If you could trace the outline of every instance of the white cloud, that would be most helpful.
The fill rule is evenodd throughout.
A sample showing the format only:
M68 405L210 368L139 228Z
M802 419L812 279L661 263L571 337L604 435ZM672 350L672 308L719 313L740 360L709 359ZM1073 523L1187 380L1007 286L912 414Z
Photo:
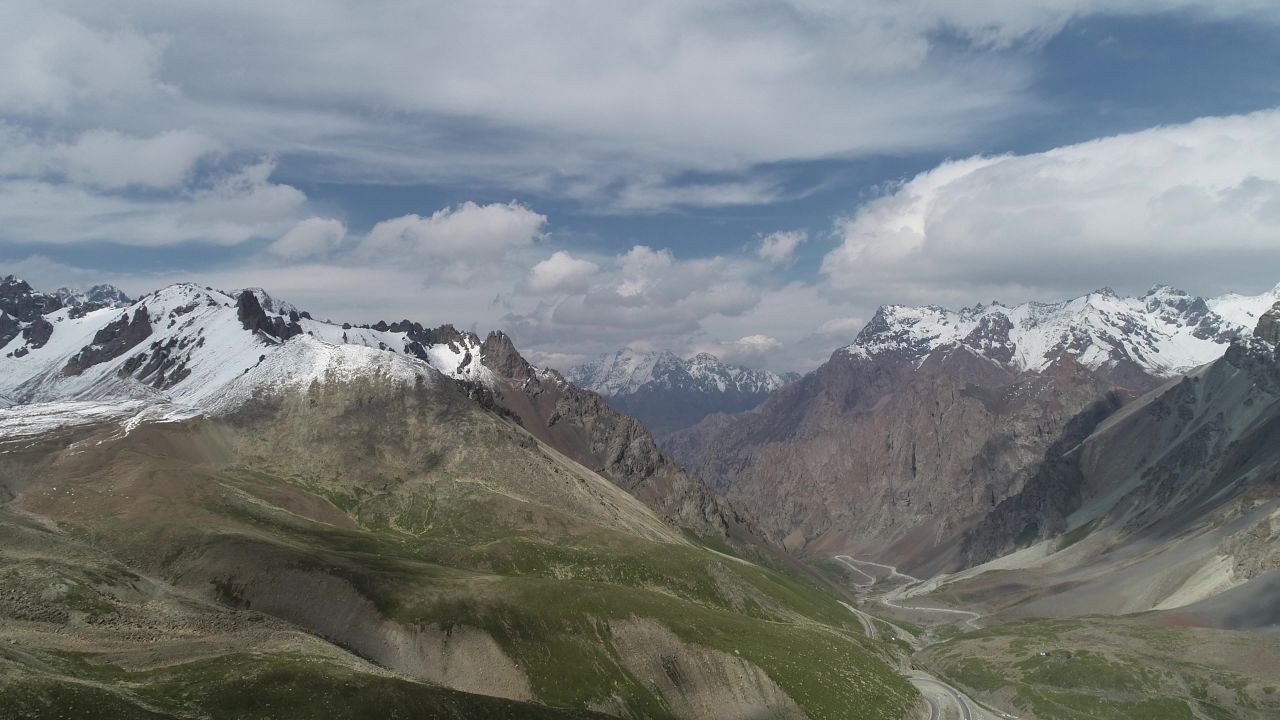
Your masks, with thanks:
M1005 301L1036 294L1058 295L1106 285L1138 291L1157 281L1185 284L1204 294L1273 280L1280 258L1280 109L1242 116L1207 118L1183 125L1166 126L1027 155L970 158L947 163L907 181L837 224L842 244L825 258L822 267L834 294L879 295L882 301L918 301L927 291L935 302L990 300L997 291Z
M1179 10L1201 17L1249 17L1271 22L1280 16L1276 4L1245 0L1123 0L1101 8L1088 0L848 2L771 0L746 4L715 0L661 0L639 8L598 2L398 3L369 8L336 0L183 4L128 0L106 4L86 0L7 3L0 12L0 112L59 113L82 105L90 111L65 117L139 137L187 126L218 140L232 151L306 158L311 179L478 181L583 198L596 206L636 210L759 203L788 197L777 183L741 172L766 163L952 146L1028 108L1033 65L1009 48L1050 38L1074 18L1098 12L1132 14ZM964 53L937 44L941 36L973 43ZM689 171L724 173L718 182L699 181Z
M792 261L795 250L809 238L805 231L778 231L762 237L756 254L764 260L775 265L785 265Z
M133 185L162 188L178 185L188 179L196 161L216 149L217 143L200 133L189 131L170 131L146 138L130 137L114 131L97 130L84 133L72 144L58 146L56 151L64 164L67 177L75 182L111 188L127 187Z
M347 229L341 221L335 219L312 217L299 222L267 248L268 253L284 259L301 259L329 253L339 248L347 236Z
M853 340L867 322L865 318L857 317L837 317L823 322L817 329L817 334L833 337L838 341L842 340L848 342Z
M608 198L608 210L643 212L661 210L677 207L706 208L764 204L775 202L787 196L775 180L761 177L713 183L672 183L660 177L650 177L641 179L628 179L615 197ZM588 195L585 199L598 199Z
M306 196L294 187L269 181L275 164L266 160L217 178L205 185L160 197L121 195L81 186L26 179L0 180L0 224L5 240L62 244L107 240L130 245L168 245L196 241L232 246L253 238L279 236L291 227L305 204Z
M534 292L541 293L576 291L586 290L590 278L600 270L599 266L591 261L573 257L570 253L562 250L554 253L547 259L537 263L529 271L527 284Z
M751 367L760 365L769 355L782 347L784 343L768 335L756 334L742 337L733 341L695 342L692 347L693 352L707 352L728 363Z
M63 113L79 103L110 102L169 91L157 78L165 39L125 27L91 24L69 14L52 10L52 4L14 0L0 5L0 72L0 113L9 114Z
M0 176L63 180L78 184L116 190L132 186L161 189L179 186L188 180L197 161L217 149L217 143L200 133L185 130L164 132L150 137L136 137L105 130L86 131L69 142L37 141L19 127L0 124Z
M754 261L720 257L678 260L669 250L637 245L622 255L585 260L558 253L564 260L542 267L542 271L569 266L569 260L591 263L590 271L584 266L573 287L565 285L554 292L542 293L543 300L513 303L516 309L504 318L504 324L535 349L560 348L568 341L587 352L599 352L627 345L669 346L683 343L710 318L739 316L755 307L767 282L764 264Z
M370 261L424 261L424 271L433 272L442 268L445 276L456 281L465 281L471 277L481 264L491 269L511 251L529 247L543 235L542 229L547 221L547 217L517 202L481 205L468 201L459 205L440 210L427 217L411 214L377 223L369 232L359 246L360 253Z

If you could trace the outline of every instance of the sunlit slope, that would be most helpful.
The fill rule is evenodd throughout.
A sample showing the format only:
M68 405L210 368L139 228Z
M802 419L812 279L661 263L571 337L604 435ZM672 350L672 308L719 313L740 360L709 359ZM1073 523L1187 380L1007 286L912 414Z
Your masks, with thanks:
M192 712L220 716L235 688L272 687L274 701L304 710L337 687L352 687L351 703L392 709L422 702L447 718L457 703L509 701L638 717L846 717L851 706L869 718L902 718L915 693L877 657L842 607L816 589L691 542L614 484L559 455L504 418L483 410L452 382L386 373L339 377L329 372L302 382L260 383L255 397L228 415L163 423L79 425L11 441L4 456L7 526L12 533L39 534L40 556L8 544L16 596L57 611L32 617L5 603L2 630L22 652L5 655L6 697L38 695L43 683L68 683L88 694L110 693L138 716ZM523 717L517 704L463 715ZM241 706L233 716L290 716Z

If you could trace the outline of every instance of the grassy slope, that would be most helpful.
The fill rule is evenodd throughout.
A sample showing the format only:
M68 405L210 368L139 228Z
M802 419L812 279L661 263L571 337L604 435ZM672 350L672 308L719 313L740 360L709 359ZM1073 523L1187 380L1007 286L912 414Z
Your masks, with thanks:
M104 431L74 453L39 460L48 471L33 479L19 505L60 524L55 558L73 555L88 570L108 565L166 580L239 619L255 616L253 578L285 571L341 580L373 603L380 615L405 627L470 625L487 631L522 669L539 701L561 708L624 707L635 716L669 717L669 704L647 681L623 668L610 624L638 617L656 621L686 642L718 650L757 665L812 718L842 718L855 706L868 718L901 718L916 692L886 665L843 608L812 584L729 557L673 532L582 469L554 457L510 424L447 398L400 395L379 402L378 388L363 388L345 397L312 396L291 408L263 408L244 418L141 427L123 438ZM16 627L31 654L6 660L0 679L12 704L38 695L118 707L121 717L182 707L220 713L232 688L261 687L266 678L296 678L273 685L299 708L292 716L276 710L264 716L309 717L310 699L353 686L360 703L386 709L385 718L420 701L442 714L480 700L399 678L379 677L367 663L306 651L252 634L253 659L207 660L237 650L219 643L216 627L198 642L145 661L111 634L113 610L102 607L105 623L81 643L90 663L129 667L98 685L68 685L67 676L85 679L84 668L51 661L62 640L41 649L34 638L68 618L0 620L0 637ZM74 584L107 605L133 602L119 588L137 581L81 576ZM34 569L32 592L68 573ZM42 685L75 687L75 693L29 692ZM72 624L91 617L68 612Z
M1028 620L959 635L929 649L918 660L979 697L1001 697L1003 706L1015 706L1045 720L1172 720L1206 717L1218 720L1276 717L1280 712L1275 677L1267 677L1280 653L1280 638L1197 628L1153 625L1141 616L1050 620Z
M852 704L869 709L867 717L900 718L914 693L883 664L847 611L815 586L695 545L658 544L599 529L566 542L542 538L482 521L504 515L492 498L473 496L465 504L456 497L449 503L449 519L412 534L390 528L409 524L399 515L385 516L389 501L373 494L340 501L354 516L375 526L354 531L282 521L278 515L257 508L249 520L259 530L305 549L306 560L346 578L390 617L406 624L465 625L486 629L527 672L538 698L558 706L579 707L621 696L629 706L661 717L664 701L619 665L609 642L608 621L639 617L657 620L684 640L743 657L766 671L812 718L843 718ZM402 512L419 517L422 508L408 506Z
M74 718L78 720L121 720L189 717L193 713L215 720L238 720L242 718L324 718L333 720L438 719L488 718L518 720L572 720L603 716L587 712L564 710L455 691L391 677L361 672L310 656L281 653L266 655L228 655L142 671L130 671L74 655L53 655L38 673L9 658L0 648L0 718Z

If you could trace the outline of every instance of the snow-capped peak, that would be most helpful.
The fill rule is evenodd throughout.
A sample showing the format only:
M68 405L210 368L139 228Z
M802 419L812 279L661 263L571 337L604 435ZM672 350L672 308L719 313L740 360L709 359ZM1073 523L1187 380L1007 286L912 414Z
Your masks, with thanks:
M765 394L785 385L791 378L767 371L750 369L728 364L711 354L704 351L684 360L668 350L645 352L624 348L614 353L603 355L593 361L570 368L565 375L574 384L607 397L631 395L646 389L686 389L704 392L723 393Z
M249 292L253 294L263 309L268 313L284 316L292 314L301 314L299 308L293 304L273 297L264 289L260 287L241 288L228 294L233 297L238 297L244 292Z
M1219 358L1232 338L1249 334L1262 314L1280 297L1280 288L1258 296L1229 295L1207 300L1166 285L1157 285L1139 298L1123 297L1106 288L1064 302L1051 304L1030 302L1011 307L998 304L976 306L955 311L936 306L883 306L844 352L865 358L890 354L919 363L936 348L963 345L998 363L1019 370L1042 370L1064 355L1095 368L1129 362L1155 376L1170 376Z
M53 295L58 298L63 307L80 307L88 305L115 307L131 304L132 300L121 290L113 285L107 284L98 284L90 287L86 292L76 288L62 287L54 291Z
M62 307L36 315L0 347L0 397L8 404L80 400L126 400L168 404L196 413L221 408L251 395L250 386L285 383L283 378L311 377L321 368L332 377L337 364L354 368L375 368L403 378L414 373L435 373L492 386L496 381L490 370L481 364L479 338L446 326L432 330L409 322L359 327L315 321L304 315L280 316L292 306L272 303L269 294L253 289L233 295L187 283L164 287L122 307ZM11 290L20 295L30 291L14 284Z

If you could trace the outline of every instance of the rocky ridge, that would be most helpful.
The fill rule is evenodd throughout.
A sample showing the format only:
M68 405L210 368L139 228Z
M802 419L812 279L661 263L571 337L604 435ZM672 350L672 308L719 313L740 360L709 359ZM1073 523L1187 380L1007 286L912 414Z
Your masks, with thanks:
M984 305L953 312L939 307L884 306L849 346L837 350L824 366L792 385L775 392L757 409L731 416L711 416L695 427L670 435L665 445L677 460L751 515L791 550L814 555L841 550L894 563L918 574L962 567L978 559L960 552L960 541L1004 502L1017 503L1025 490L1054 479L1033 480L1116 410L1175 376L1222 356L1234 342L1249 335L1280 292L1205 300L1159 285L1140 298L1122 298L1106 290L1057 304ZM1026 533L1015 522L996 535L1009 544Z

